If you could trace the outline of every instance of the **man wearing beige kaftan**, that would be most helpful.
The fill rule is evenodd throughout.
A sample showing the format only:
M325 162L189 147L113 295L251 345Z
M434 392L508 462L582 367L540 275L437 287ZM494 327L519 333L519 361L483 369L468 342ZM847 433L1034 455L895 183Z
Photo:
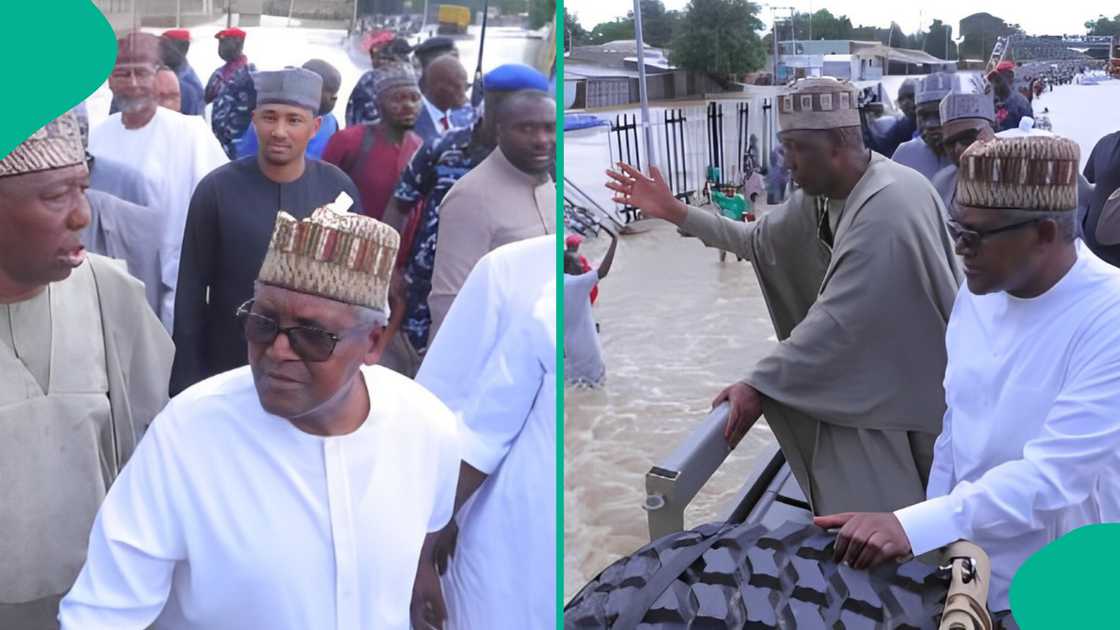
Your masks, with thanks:
M173 346L146 300L143 285L129 275L123 263L85 253L79 234L90 222L90 210L83 192L89 181L76 120L68 113L45 126L0 162L0 481L0 627L27 630L57 628L58 599L70 588L84 561L90 528L102 499L136 445L146 425L165 404Z
M555 102L547 93L534 90L525 90L508 96L501 102L495 115L498 132L498 147L484 160L450 189L439 209L440 216L431 290L428 300L432 321L429 343L433 340L454 299L477 262L490 251L509 243L556 233L555 185L550 177L555 161Z
M732 447L763 412L815 514L860 510L875 505L889 511L923 498L934 447L944 412L945 329L959 284L959 270L943 223L941 199L923 176L862 147L854 89L834 79L800 80L787 95L779 96L779 120L793 176L802 187L785 203L753 223L734 222L682 204L658 203L647 191L663 185L658 172L652 180L629 168L626 175L613 172L610 187L647 214L669 219L705 242L748 259L756 271L780 344L738 383L725 390L716 401L731 399L733 414L726 433Z

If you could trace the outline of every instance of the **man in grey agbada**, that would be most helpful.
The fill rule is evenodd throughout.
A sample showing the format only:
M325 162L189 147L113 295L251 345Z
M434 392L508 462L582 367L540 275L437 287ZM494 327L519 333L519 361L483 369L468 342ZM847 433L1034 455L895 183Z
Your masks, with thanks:
M955 76L951 73L940 72L931 74L923 78L918 86L916 100L916 113L917 125L920 136L898 146L891 159L916 170L930 180L936 172L952 164L944 149L939 106L940 102L952 89L955 83Z
M984 94L951 92L942 99L939 106L941 125L942 146L952 163L936 172L931 181L934 187L942 199L946 209L950 208L956 187L957 175L961 155L976 141L988 141L994 138L994 109L991 98Z
M752 223L735 222L686 205L675 198L656 168L650 178L625 165L622 173L608 171L616 200L638 207L648 216L669 220L707 243L751 260L781 342L742 379L718 394L715 403L731 402L725 438L734 447L763 412L816 515L874 505L889 511L924 498L934 445L946 406L942 384L946 362L944 335L959 283L959 271L943 221L942 203L927 179L864 147L854 86L829 77L800 80L778 99L779 135L793 179L801 186L785 203Z
M0 480L0 629L54 630L60 597L70 589L84 561L90 529L102 501L151 420L167 401L167 384L173 351L172 342L145 301L142 287L115 262L86 252L78 236L91 221L85 194L89 178L77 120L69 112L44 126L0 161Z

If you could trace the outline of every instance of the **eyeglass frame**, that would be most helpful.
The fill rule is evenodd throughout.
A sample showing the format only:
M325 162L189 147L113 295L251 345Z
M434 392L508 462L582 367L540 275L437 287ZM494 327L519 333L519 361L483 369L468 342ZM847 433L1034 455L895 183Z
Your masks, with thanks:
M945 219L945 224L949 235L955 245L958 241L971 251L978 252L985 239L1003 233L1024 227L1028 225L1040 223L1045 218L1037 217L1035 218L989 230L978 230L966 227L955 219Z
M244 328L250 317L269 321L275 326L276 333L267 344L261 343L267 346L272 344L281 333L287 336L290 345L294 353L298 355L304 362L319 363L328 361L336 348L339 341L343 340L343 335L337 334L319 327L302 325L281 327L278 321L270 317L250 311L256 299L249 299L236 309L235 316L240 322L244 333ZM306 357L297 347L298 343L294 343L290 332L296 330L305 330L323 334L330 340L330 348L325 357L321 359L314 359ZM259 343L249 341L246 334L246 341L252 343Z

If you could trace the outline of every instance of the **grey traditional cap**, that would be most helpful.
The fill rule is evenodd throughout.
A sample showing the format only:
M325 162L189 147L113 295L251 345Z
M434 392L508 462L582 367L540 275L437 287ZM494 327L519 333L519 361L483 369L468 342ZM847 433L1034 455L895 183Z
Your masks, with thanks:
M282 104L305 108L317 115L321 101L323 80L317 73L301 68L287 68L277 71L259 71L252 76L257 94L257 106L268 104Z
M940 112L940 118L942 125L955 120L968 119L982 119L994 123L995 117L993 100L990 95L975 93L950 92L941 101L939 106Z
M916 104L922 104L941 101L946 95L952 91L955 84L955 78L954 74L946 72L937 72L926 76L921 81L918 87L915 100Z

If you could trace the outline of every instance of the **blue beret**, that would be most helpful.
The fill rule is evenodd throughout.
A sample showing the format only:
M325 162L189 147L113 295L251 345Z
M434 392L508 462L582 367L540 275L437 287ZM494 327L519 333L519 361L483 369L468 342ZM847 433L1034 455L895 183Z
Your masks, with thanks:
M496 68L485 74L483 81L483 87L485 92L496 91L508 92L531 89L548 92L550 88L548 78L537 70L529 66L521 64L506 64Z

